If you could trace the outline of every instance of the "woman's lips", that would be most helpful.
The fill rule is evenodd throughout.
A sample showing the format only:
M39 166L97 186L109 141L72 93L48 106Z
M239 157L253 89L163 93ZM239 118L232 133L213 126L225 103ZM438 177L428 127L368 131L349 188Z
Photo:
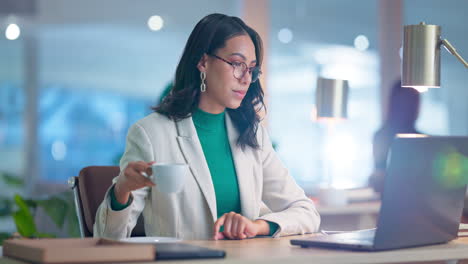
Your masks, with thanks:
M236 97L240 98L241 99L245 97L247 91L241 90L233 90L234 93Z

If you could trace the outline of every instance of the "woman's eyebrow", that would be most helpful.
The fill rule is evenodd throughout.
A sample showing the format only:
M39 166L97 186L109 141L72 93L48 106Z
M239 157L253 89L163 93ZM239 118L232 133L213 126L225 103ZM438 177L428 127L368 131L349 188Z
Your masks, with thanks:
M234 55L239 56L245 60L246 60L246 57L241 53L234 52L236 53L232 53L228 56L230 56ZM258 61L255 60L253 60L249 63L255 63Z

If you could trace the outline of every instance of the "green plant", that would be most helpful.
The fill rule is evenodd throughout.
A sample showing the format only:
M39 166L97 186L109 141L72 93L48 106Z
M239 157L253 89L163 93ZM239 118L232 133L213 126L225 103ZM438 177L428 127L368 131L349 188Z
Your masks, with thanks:
M67 232L68 236L75 237L79 236L78 223L75 210L72 192L64 192L42 199L26 199L16 193L13 198L5 197L0 197L0 217L12 217L18 232L21 236L30 238L47 237L54 237L57 235L40 232L37 228L36 224L34 220L34 215L37 209L42 208L58 228L62 229L67 222ZM21 179L10 174L0 172L0 178L7 186L15 188L20 188L24 187L24 181ZM6 238L11 237L11 233L0 232L0 246Z
M24 200L20 195L16 194L14 197L15 204L18 206L18 209L13 212L12 216L16 225L18 232L24 237L53 237L55 235L42 233L37 231L36 224L35 224L33 215L30 211L30 207L37 208L37 202L30 200Z

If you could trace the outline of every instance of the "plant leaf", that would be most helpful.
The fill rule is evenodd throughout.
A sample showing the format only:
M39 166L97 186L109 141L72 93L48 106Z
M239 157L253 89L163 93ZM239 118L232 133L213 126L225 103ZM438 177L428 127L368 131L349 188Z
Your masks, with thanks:
M58 197L55 196L44 200L41 200L37 201L37 205L43 208L45 211L59 228L63 228L63 227L68 210L70 209L66 201Z
M30 213L29 212L29 208L26 201L18 194L15 194L14 196L14 200L16 204L22 212L23 211Z
M69 209L70 208L67 215L68 227L67 226L68 235L71 237L80 237L79 225L78 218L76 212L75 206L73 198L68 202Z
M36 209L36 208L38 204L36 200L30 199L24 199L24 201L28 207L35 209Z
M67 206L66 223L67 226L66 229L69 237L80 237L80 233L78 219L76 212L75 204L74 195L73 191L69 190L64 192L60 193L59 197L65 201Z
M26 203L20 195L16 194L14 197L15 202L19 208L18 211L14 212L12 216L13 216L14 221L18 231L22 236L27 237L32 237L37 231L35 223L32 215L29 210L29 208Z
M27 237L31 237L35 234L36 230L35 224L31 215L29 213L29 215L23 211L18 211L14 213L13 214L12 216L13 218L18 231L22 236Z
M8 185L14 187L19 187L24 186L24 180L18 177L8 173L2 172L0 174L0 179L4 179L2 180Z

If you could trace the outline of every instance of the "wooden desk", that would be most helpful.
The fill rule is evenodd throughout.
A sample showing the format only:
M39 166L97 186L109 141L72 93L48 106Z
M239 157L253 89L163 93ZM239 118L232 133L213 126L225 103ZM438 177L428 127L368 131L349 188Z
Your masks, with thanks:
M292 236L280 238L259 238L244 240L202 241L185 241L187 243L224 250L228 253L226 259L203 260L181 261L169 261L149 262L154 263L189 264L194 263L240 263L244 264L255 263L266 263L270 264L281 263L291 264L298 263L435 263L458 263L468 263L468 237L458 239L447 244L407 249L378 252L356 252L340 250L330 250L315 248L302 248L290 245L289 240L293 238L299 238L302 236ZM23 264L24 262L4 258L0 258L0 263L5 264ZM463 260L458 262L446 260L457 260L459 259ZM302 237L308 237L314 235L305 235Z

